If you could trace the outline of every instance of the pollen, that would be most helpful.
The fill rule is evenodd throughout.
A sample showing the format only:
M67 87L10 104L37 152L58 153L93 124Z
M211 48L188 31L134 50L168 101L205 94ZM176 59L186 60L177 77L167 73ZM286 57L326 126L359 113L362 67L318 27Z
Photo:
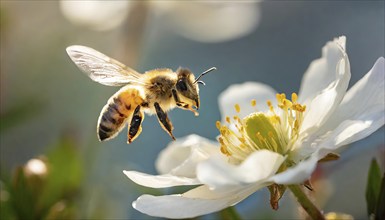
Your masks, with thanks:
M278 124L281 123L281 118L279 116L275 115L270 117L270 121L274 124Z
M255 105L257 104L255 99L252 99L251 102L251 106L253 107L257 106Z
M229 153L224 145L223 144L220 148L220 151L224 154L228 156L231 156L231 154Z
M219 140L220 144L220 151L229 158L229 162L235 164L241 164L252 152L264 149L276 152L282 155L288 155L299 137L299 133L303 120L303 116L307 106L298 103L298 97L296 93L292 93L290 99L283 93L278 93L276 96L277 105L273 105L272 101L268 99L267 104L269 111L265 112L260 112L256 111L241 119L237 114L231 117L226 116L226 126L217 121L216 126L220 132ZM237 113L241 112L240 104L235 104L235 109ZM253 108L257 105L256 100L254 99L249 102ZM280 111L276 111L277 106Z
M294 104L293 106L293 110L300 112L304 112L306 109L306 105Z
M268 99L267 104L268 106L270 111L273 112L274 112L274 108L271 101L269 100Z
M235 104L235 106L234 106L237 113L240 113L241 110L239 104Z
M219 131L221 127L221 125L220 121L216 121L216 127Z

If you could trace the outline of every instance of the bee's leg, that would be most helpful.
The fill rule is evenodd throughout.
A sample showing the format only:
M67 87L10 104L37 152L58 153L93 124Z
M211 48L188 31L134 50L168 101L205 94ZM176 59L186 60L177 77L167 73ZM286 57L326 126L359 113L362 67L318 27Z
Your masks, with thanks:
M175 138L172 133L173 127L173 126L167 115L162 109L159 104L160 103L155 102L154 105L157 114L158 120L163 129L170 135L173 140L175 140Z
M144 115L140 108L142 107L139 104L134 111L128 130L128 139L127 143L130 143L134 141L140 134L142 130L141 124L144 118Z
M193 112L195 116L198 116L199 114L193 107L188 104L180 101L176 91L177 90L173 89L172 92L174 99L176 103L177 107L181 108L185 110L189 110Z

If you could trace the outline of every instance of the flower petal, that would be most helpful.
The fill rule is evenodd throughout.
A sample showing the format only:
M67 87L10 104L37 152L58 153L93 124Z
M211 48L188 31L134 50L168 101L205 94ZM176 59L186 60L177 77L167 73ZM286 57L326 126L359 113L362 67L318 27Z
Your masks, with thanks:
M303 122L301 128L301 133L310 133L316 130L325 122L338 106L346 93L350 78L350 66L348 58L344 50L344 46L339 45L339 41L344 42L344 37L342 37L338 40L336 40L332 43L328 43L326 47L327 49L326 58L321 59L322 63L326 62L325 66L318 67L322 70L316 74L325 74L332 80L326 80L319 83L317 82L306 80L302 83L313 83L306 86L301 90L301 95L306 97L303 103L307 105L307 109L304 114ZM315 90L305 89L309 86L316 88ZM310 95L304 93L308 91ZM316 86L320 84L323 86Z
M162 188L175 186L186 185L194 185L201 184L198 179L194 178L191 178L175 176L169 174L161 175L152 175L135 171L123 171L124 174L130 179L134 182L140 185L153 188Z
M296 165L290 168L283 172L277 174L270 178L268 179L278 184L297 184L302 183L306 180L310 178L311 175L315 169L319 158L318 153L319 152L314 152L311 156L311 157L303 161L301 161Z
M376 114L372 114L373 118L370 120L347 120L342 123L331 133L324 140L318 147L323 152L322 156L324 156L328 153L340 147L359 140L365 138L384 125L385 121L384 111L381 111Z
M303 77L299 94L299 102L303 103L313 99L319 92L328 87L329 84L336 80L336 67L340 61L344 57L345 49L346 38L344 35L333 41L329 41L322 49L322 57L311 62L308 68Z
M218 143L196 135L190 135L184 138L180 138L176 141L170 143L165 149L161 151L155 164L157 169L159 173L164 174L169 173L174 175L194 178L196 174L196 164L201 161L207 159L210 155L219 151Z
M230 206L234 205L244 199L263 186L249 185L247 187L235 188L229 188L225 191L221 191L219 192L210 190L205 186L198 187L189 191L184 194L162 196L142 195L133 203L133 207L139 211L148 215L167 218L192 218L198 216L207 214L218 211Z
M219 106L222 118L222 121L224 121L226 116L232 116L237 115L242 118L253 112L255 112L256 108L260 111L264 111L268 110L266 103L267 100L271 100L273 104L277 102L275 97L276 93L274 89L267 85L261 83L253 82L246 82L242 84L235 84L230 86L224 91L219 95ZM241 108L241 112L237 113L234 107L235 104L239 104ZM257 103L257 107L251 106L251 100L255 99Z
M384 68L385 62L383 56L376 61L376 62L370 71L349 90L334 114L332 114L325 127L321 132L325 133L332 129L336 129L333 136L338 137L335 144L339 146L344 145L363 138L369 135L384 125L385 97L385 77ZM346 140L342 141L342 136L345 136Z
M302 143L302 147L297 149L295 154L297 154L299 158L310 154L317 149L322 148L333 150L341 146L348 144L366 137L384 125L385 109L385 105L384 101L385 97L385 91L384 80L385 76L384 71L384 58L380 57L376 62L371 70L348 91L345 96L340 105L323 126L315 133L311 135ZM331 152L329 151L325 151L324 153Z
M200 181L214 189L235 185L243 185L262 181L275 173L283 162L285 158L281 155L277 153L266 150L261 150L253 153L241 164L238 167L227 162L223 157L213 156L209 159L201 163L197 167L197 176Z
M362 139L368 136L383 126L385 122L385 118L384 111L380 111L370 115L372 118L368 120L347 120L343 122L335 129L324 138L321 144L317 147L322 153L320 156L320 159L328 153L333 151L340 147L348 144ZM305 152L301 152L302 154Z

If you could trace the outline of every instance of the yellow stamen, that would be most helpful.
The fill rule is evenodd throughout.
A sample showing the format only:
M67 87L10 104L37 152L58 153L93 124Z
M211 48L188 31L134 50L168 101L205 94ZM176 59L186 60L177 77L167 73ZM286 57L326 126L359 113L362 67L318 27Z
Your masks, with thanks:
M282 103L284 109L287 109L292 107L292 102L290 100L286 99L284 99Z
M220 138L218 139L220 144L223 145L225 145L224 141L222 137L218 137Z
M304 112L306 109L306 105L294 104L292 107L293 110L300 112Z
M221 125L220 121L216 121L216 127L219 131L221 127Z
M274 108L271 101L269 99L267 102L268 108L269 106L270 111L274 112Z
M240 144L240 148L244 149L247 148L246 144L242 143Z
M255 105L257 104L255 99L252 99L251 102L251 106L253 107L257 106Z
M276 100L277 98L278 103L282 103L282 101L286 98L285 94L282 93L282 94L277 93L276 96Z
M270 121L274 124L279 123L281 123L281 120L279 116L275 115L270 117L269 116Z
M227 135L228 133L227 127L226 126L222 126L219 130L222 136L223 135Z
M245 143L246 143L246 141L244 137L239 137L241 138L238 138L240 142Z
M231 155L227 150L225 146L226 145L221 145L220 150L222 153L228 156L232 156Z
M302 113L306 110L306 106L297 103L298 97L296 93L291 93L291 100L286 98L284 93L276 94L277 103L274 107L271 100L266 101L270 112L266 113L260 112L255 108L255 112L241 119L238 114L232 117L225 117L226 124L219 123L218 121L216 125L220 133L219 141L220 145L220 151L225 155L229 157L229 162L233 164L239 164L253 152L257 150L265 149L279 153L283 155L287 155L293 147L299 137L304 114ZM241 112L239 103L234 105L237 114ZM257 105L256 100L252 99L250 103L253 108ZM275 112L275 107L281 108Z
M240 108L239 104L235 104L235 106L234 106L237 113L240 113Z

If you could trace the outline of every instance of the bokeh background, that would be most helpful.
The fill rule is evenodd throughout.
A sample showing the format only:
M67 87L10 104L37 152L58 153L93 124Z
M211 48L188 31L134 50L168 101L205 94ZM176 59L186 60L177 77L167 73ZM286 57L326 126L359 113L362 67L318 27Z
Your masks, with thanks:
M203 78L207 85L200 90L201 100L200 116L196 117L190 112L177 109L168 114L175 126L174 134L177 138L193 133L212 139L219 135L214 123L221 118L217 102L218 95L230 85L247 81L259 81L270 85L278 91L290 94L298 91L302 76L311 61L321 56L321 48L330 40L341 35L347 35L347 51L350 59L352 76L350 86L359 80L373 65L377 58L384 55L384 1L281 1L243 2L131 1L89 2L71 1L0 1L1 58L1 103L0 114L1 204L4 209L12 198L11 187L17 183L15 176L23 165L32 158L41 158L48 163L48 171L55 171L57 182L71 185L70 193L57 185L50 190L65 191L64 196L56 196L63 203L51 202L59 211L71 207L70 218L95 219L146 219L151 218L133 209L130 203L143 193L157 194L174 193L186 189L153 190L136 185L124 176L122 171L132 169L156 174L154 163L158 154L172 139L161 129L155 117L146 117L141 136L133 143L127 146L125 130L115 139L102 143L96 141L96 124L100 111L108 99L119 88L103 86L92 81L74 65L65 52L67 46L77 44L90 46L132 67L140 72L156 68L167 67L175 70L179 67L187 67L197 74L215 65L219 69ZM317 190L315 196L326 212L333 211L348 213L358 219L366 218L365 187L370 160L375 157L384 162L384 127L371 136L348 147L339 160L319 167L314 179ZM270 210L268 190L261 190L236 206L243 218L298 218L298 212L295 202L289 192L284 195L278 211ZM203 218L216 218L215 214Z

